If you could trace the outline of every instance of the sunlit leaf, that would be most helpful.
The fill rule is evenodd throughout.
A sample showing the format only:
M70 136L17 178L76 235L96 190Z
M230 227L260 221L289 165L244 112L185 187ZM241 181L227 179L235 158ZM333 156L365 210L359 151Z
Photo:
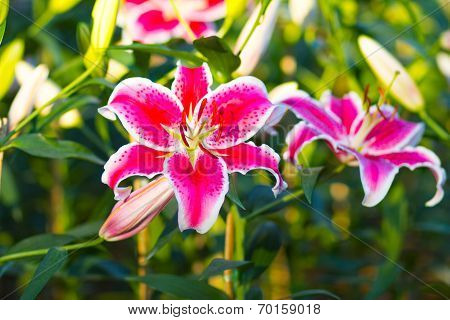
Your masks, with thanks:
M67 259L68 255L66 250L63 250L54 248L50 248L39 265L35 272L31 281L25 289L23 294L21 297L22 300L28 300L35 299L55 273L59 271L62 267Z

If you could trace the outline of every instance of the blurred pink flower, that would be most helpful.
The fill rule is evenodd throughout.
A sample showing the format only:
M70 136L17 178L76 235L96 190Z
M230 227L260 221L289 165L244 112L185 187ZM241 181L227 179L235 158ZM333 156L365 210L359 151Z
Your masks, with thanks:
M126 33L126 38L143 43L160 43L165 42L175 37L181 37L190 40L186 31L178 19L169 0L126 0L124 8L125 14L125 18L123 22ZM182 17L186 21L196 37L207 36L214 34L215 30L214 26L212 22L224 18L226 11L224 0L185 0L175 2Z
M238 172L244 174L253 169L265 169L274 175L277 181L273 189L275 196L286 186L278 169L279 157L272 149L265 145L259 147L247 141L261 129L274 108L268 97L264 83L253 77L240 77L211 91L212 78L209 68L206 64L196 68L189 68L179 64L171 90L144 78L131 78L123 81L116 87L109 100L108 105L98 110L102 115L113 121L117 116L135 141L120 148L106 163L102 181L113 189L117 200L126 199L130 194L130 188L119 188L119 183L128 177L138 175L151 178L161 173L167 178L173 188L178 204L178 218L180 230L194 229L201 233L207 232L212 226L217 218L229 186L227 173Z
M286 138L287 150L284 155L285 159L296 163L298 153L308 144L316 140L325 140L341 161L350 165L359 165L361 179L365 194L362 204L369 207L377 205L386 195L395 177L401 167L406 167L413 170L419 167L426 167L431 170L436 180L437 190L433 198L426 203L427 206L433 206L440 202L444 194L443 187L446 177L445 170L441 167L439 158L430 150L416 145L421 139L424 129L423 124L406 121L399 118L394 108L388 105L370 107L368 111L364 110L360 99L355 93L351 93L340 99L332 96L329 92L325 93L320 102L309 97L305 92L297 91L283 101L301 119L305 120L296 125Z

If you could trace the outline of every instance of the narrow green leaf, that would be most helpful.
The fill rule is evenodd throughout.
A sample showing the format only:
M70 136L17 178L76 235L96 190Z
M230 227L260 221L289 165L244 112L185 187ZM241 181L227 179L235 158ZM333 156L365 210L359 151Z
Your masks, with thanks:
M226 43L221 39L216 36L201 38L194 41L194 47L207 58L209 66L221 77L225 79L229 79L231 77L231 73L239 67L240 63L240 58L234 54Z
M75 240L75 237L68 235L46 234L39 234L22 240L10 248L7 253L10 254L17 253L25 251L29 251L48 248L51 247L57 247L65 245Z
M287 298L294 299L300 299L304 298L311 299L322 296L328 297L332 298L336 300L340 300L340 297L336 295L329 291L321 289L308 289L310 290L306 290L300 291L292 294Z
M229 199L240 208L243 210L247 210L246 209L242 203L237 192L236 184L235 183L233 179L230 179L230 186L229 191L226 196Z
M0 24L0 45L1 45L3 38L6 28L6 20L4 23Z
M260 276L267 268L270 265L280 249L282 242L281 236L282 232L274 222L265 222L257 227L251 236L245 255L245 260L253 262L253 266L242 273L242 282L248 282Z
M45 286L54 274L61 269L67 259L68 255L66 250L59 249L55 248L50 248L50 249L41 262L37 268L35 272L31 281L24 291L23 295L21 297L22 300L28 300L35 299Z
M324 167L314 167L312 168L303 168L300 172L302 184L302 187L304 191L305 196L310 204L311 204L312 200L312 194L317 181L319 175L323 168Z
M143 277L130 277L124 278L128 281L139 282L143 282L153 289L180 298L198 300L218 300L227 299L227 295L223 292L209 285L205 282L173 275L165 274L151 274Z
M164 229L147 257L147 259L151 259L154 255L168 243L176 233L178 231L178 227L177 214L174 215L174 216L168 223Z
M199 277L200 280L206 279L213 276L222 274L225 270L234 269L240 268L240 267L248 265L252 262L248 261L241 261L227 260L219 258L211 261L211 262Z
M93 237L97 235L100 228L104 221L100 220L99 221L89 222L80 225L71 229L64 234L67 235L78 238L82 238Z
M31 155L39 157L59 159L71 158L75 158L90 161L94 163L102 165L105 162L93 154L90 150L76 142L47 138L40 134L25 134L11 141L4 149L17 148Z

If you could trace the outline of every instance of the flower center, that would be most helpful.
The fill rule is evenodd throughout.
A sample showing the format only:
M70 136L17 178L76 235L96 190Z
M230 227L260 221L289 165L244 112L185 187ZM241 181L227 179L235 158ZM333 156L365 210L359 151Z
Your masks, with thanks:
M377 105L377 110L374 112L367 111L367 113L364 117L361 125L357 133L351 141L351 147L358 151L362 150L367 141L365 141L367 137L373 128L383 120L389 120L379 107Z
M205 97L198 106L194 112L192 107L188 114L185 110L182 115L182 121L177 128L170 128L163 125L163 128L171 135L179 141L181 146L191 155L195 158L196 151L200 149L206 152L210 153L203 145L203 140L212 134L220 128L221 119L220 114L217 119L217 111L213 102L212 104L213 108L211 118L202 116L208 100ZM213 121L219 125L208 125Z

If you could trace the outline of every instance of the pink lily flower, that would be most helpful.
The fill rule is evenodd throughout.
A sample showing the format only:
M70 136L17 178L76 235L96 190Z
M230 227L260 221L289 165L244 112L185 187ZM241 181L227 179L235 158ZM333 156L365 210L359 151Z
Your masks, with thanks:
M370 107L368 111L364 110L360 98L354 93L350 93L340 99L332 96L329 92L325 93L319 102L309 97L305 92L297 91L283 102L290 107L297 117L304 120L296 125L289 133L286 139L287 149L283 156L287 160L297 163L297 156L306 145L316 140L325 140L341 161L350 165L359 165L361 179L365 195L362 204L369 207L375 206L386 196L395 176L401 167L406 167L413 170L419 167L425 167L431 170L436 180L437 190L433 198L426 203L427 206L433 206L440 202L444 194L443 187L446 177L446 173L440 164L440 160L431 150L416 145L421 139L424 129L423 124L410 122L399 118L395 110L390 106L384 105L379 108L375 106Z
M169 0L125 0L125 19L124 23L127 36L132 40L144 43L160 43L165 42L175 37L184 38L188 41L192 41L191 40L175 14L174 10ZM221 19L226 15L225 0L184 0L176 2L178 10L193 32L197 37L214 35L215 28L212 22Z
M180 230L194 229L200 233L205 233L210 229L216 220L229 188L228 173L238 172L244 174L253 169L266 169L276 177L276 184L273 189L275 196L286 187L278 168L280 158L270 147L263 145L258 147L251 142L245 142L260 130L274 109L263 83L254 77L240 77L211 91L212 78L208 65L189 69L179 63L171 90L144 78L132 78L122 81L113 91L107 106L99 109L100 114L111 120L118 118L136 142L121 147L106 163L102 181L114 190L116 200L126 199L130 194L131 188L120 188L119 183L126 178L137 175L149 178L162 174L169 181L178 202L178 218ZM143 221L145 217L140 216L138 220Z

